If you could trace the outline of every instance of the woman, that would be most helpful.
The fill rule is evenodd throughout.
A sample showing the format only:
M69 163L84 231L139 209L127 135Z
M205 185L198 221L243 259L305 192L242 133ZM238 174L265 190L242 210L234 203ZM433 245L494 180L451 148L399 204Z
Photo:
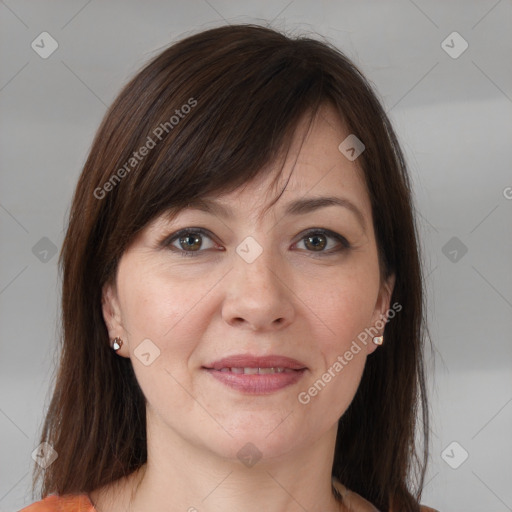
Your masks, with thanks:
M428 415L423 368L422 279L408 174L394 131L367 81L344 55L328 44L306 38L293 39L262 26L240 25L207 30L178 42L153 59L120 93L99 129L77 186L61 257L63 276L63 345L57 381L40 440L51 446L52 461L36 466L34 483L44 470L41 500L23 510L30 512L61 510L111 511L239 510L292 511L428 511L419 505L428 449ZM419 404L422 410L423 461L415 451L414 437ZM416 491L408 488L412 477L416 477Z

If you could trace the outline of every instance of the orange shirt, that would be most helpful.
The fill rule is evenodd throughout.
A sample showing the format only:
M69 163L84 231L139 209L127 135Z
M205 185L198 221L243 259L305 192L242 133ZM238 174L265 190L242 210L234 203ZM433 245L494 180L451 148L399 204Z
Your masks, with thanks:
M26 507L18 512L96 512L96 510L86 494L72 495L50 495L45 498Z

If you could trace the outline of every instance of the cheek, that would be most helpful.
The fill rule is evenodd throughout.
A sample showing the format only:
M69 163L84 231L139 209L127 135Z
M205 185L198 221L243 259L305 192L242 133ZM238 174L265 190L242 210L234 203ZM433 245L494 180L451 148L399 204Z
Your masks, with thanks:
M187 287L187 283L181 280L158 264L149 264L139 258L131 260L127 258L119 268L118 277L118 290L124 327L129 344L130 357L137 380L149 404L160 412L159 407L164 404L168 407L185 411L190 406L190 396L184 389L190 389L191 385L188 365L205 325L204 317L198 316L197 311L206 292L202 286ZM141 355L145 353L151 354L145 361Z
M319 355L310 377L300 389L301 394L297 397L301 407L307 408L307 415L310 429L322 430L338 421L348 408L356 393L365 367L367 354L366 345L357 338L369 324L373 307L363 287L351 286L343 290L333 291L326 300L321 315L324 325L315 336L318 341L316 349Z
M310 377L301 389L303 393L298 399L302 406L311 408L311 421L329 424L336 422L346 411L357 391L365 367L367 352L365 347L369 339L364 330L370 326L378 291L379 271L368 261L360 259L357 264L336 269L328 279L323 279L324 284L320 289L311 282L302 289L307 298L305 302L321 320L317 332L312 334L317 341L316 349L320 356L317 360Z
M168 266L155 258L151 261L146 261L142 255L134 255L121 262L118 274L118 285L123 325L127 333L133 365L139 366L136 360L138 346L146 339L151 340L160 351L160 355L149 368L165 367L178 377L186 372L189 359L208 324L206 315L201 314L205 297L212 286L209 279L199 279L191 283L189 279L180 278L178 271L170 272Z
M169 330L179 317L180 311L177 302L171 300L172 289L162 285L155 277L147 273L143 274L127 273L126 277L121 282L120 292L123 324L129 334L131 343L136 343L140 337L154 339L157 343L165 331Z
M136 255L121 262L118 275L118 287L124 326L130 334L148 337L154 336L156 340L163 341L163 338L168 338L171 331L181 327L180 323L198 300L196 296L201 296L201 289L187 287L187 283L181 281L178 277L160 264L158 260L150 261L143 257Z
M301 388L297 397L297 405L305 422L306 431L313 432L325 431L333 425L343 416L353 400L359 386L365 365L366 359L364 350L356 347L351 350L343 350L339 345L326 359L324 366L313 373L311 377Z
M364 329L370 326L376 303L378 292L379 274L371 265L360 264L337 269L328 279L323 278L321 287L310 282L302 289L302 296L306 297L305 302L321 321L322 335L318 337L321 350L331 363L336 356L345 352L351 344Z

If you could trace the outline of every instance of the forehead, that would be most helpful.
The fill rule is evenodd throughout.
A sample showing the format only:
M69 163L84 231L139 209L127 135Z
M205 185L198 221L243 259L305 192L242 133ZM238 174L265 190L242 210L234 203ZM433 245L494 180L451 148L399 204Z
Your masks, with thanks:
M356 204L366 217L372 209L364 178L364 174L356 159L352 162L339 149L339 145L351 134L332 106L324 105L319 110L309 126L305 117L298 125L284 164L275 162L269 166L269 172L263 173L251 182L228 194L215 195L215 202L253 212L256 216L260 210L267 210L266 205L271 204L277 195L281 196L274 206L277 210L293 198L333 195L345 198ZM280 171L279 177L275 182L276 173Z
M277 219L283 219L289 215L301 215L306 216L330 202L341 202L345 208L337 211L347 214L350 210L367 236L373 237L373 221L371 204L365 182L364 173L356 160L351 161L337 148L350 133L332 106L321 106L313 120L305 116L299 121L285 159L270 163L264 170L253 179L231 192L219 192L206 195L188 201L187 206L168 209L151 222L146 230L154 228L173 220L176 216L199 211L206 212L219 218L224 222L239 220L254 226L269 218L272 223Z

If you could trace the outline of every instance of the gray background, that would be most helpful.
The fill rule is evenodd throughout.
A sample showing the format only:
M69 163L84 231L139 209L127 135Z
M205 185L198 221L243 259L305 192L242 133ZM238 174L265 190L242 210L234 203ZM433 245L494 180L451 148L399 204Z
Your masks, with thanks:
M423 502L444 511L512 511L512 346L511 342L512 320L512 174L511 170L512 112L512 2L503 0L453 1L402 0L379 2L288 0L230 2L226 0L162 1L5 1L0 2L1 57L0 84L1 121L0 174L0 511L16 510L30 503L31 452L37 447L39 431L49 398L49 382L54 369L58 316L59 284L54 250L60 249L72 193L95 132L106 109L127 79L161 48L190 33L228 23L271 23L275 28L301 32L317 32L330 39L356 62L377 88L407 154L414 185L423 248L428 300L428 317L435 353L427 352L432 408L432 451ZM52 55L43 60L30 46L46 30L60 45ZM463 41L446 37L456 30L470 46L455 59L444 50L460 53ZM461 465L465 449L470 455Z

